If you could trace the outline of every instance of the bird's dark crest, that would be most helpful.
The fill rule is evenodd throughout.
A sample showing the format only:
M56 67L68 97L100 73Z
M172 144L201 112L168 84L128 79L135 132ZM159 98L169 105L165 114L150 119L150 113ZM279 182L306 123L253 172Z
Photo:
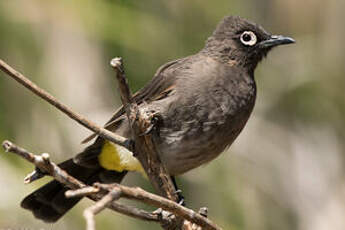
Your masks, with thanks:
M238 16L227 16L223 18L223 19L218 25L212 36L216 39L222 40L227 39L233 38L234 36L239 34L247 30L255 32L259 37L260 39L264 39L268 38L270 34L266 32L264 28L257 24L247 20Z

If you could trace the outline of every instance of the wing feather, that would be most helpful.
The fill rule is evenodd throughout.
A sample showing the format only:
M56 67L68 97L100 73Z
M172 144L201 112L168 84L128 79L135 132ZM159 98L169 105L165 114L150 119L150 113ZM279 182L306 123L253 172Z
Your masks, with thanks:
M167 63L161 66L156 72L154 76L150 82L143 88L133 95L133 99L137 104L141 104L145 101L148 102L156 100L160 100L164 98L170 94L173 91L176 78L175 76L171 76L170 74L166 74L166 70L176 64L187 58L181 58L183 59L178 59ZM114 114L108 122L103 127L114 132L119 126L124 118L123 117L125 110L122 105ZM83 144L89 142L98 135L96 134L92 134L82 141Z

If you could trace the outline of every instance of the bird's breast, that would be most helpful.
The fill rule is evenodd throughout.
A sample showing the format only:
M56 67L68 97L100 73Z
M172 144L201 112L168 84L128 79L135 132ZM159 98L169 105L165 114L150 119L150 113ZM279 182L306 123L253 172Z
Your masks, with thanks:
M171 106L165 117L161 127L158 141L162 159L171 174L180 174L208 162L218 156L224 149L232 144L245 125L252 111L255 101L256 91L254 83L243 81L233 82L231 86L221 85L218 87L209 88L208 92L188 98L179 99L179 106Z

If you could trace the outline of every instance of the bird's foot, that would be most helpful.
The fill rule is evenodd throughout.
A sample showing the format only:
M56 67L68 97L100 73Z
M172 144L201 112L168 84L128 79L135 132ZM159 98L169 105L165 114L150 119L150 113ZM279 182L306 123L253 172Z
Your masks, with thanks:
M171 179L175 188L176 192L175 190L175 194L179 195L178 196L178 204L183 205L181 206L185 206L185 199L183 195L182 194L182 190L178 188L176 180L174 176L171 176Z
M178 196L178 204L183 206L187 205L185 203L185 199L183 195L182 196L182 191L183 190L179 189L175 191L175 194L179 195Z

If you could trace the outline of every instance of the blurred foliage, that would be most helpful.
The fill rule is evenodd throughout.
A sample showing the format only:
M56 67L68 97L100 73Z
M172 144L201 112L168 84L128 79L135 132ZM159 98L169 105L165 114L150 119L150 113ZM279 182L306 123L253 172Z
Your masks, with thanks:
M298 41L295 45L275 49L257 69L258 96L256 108L246 128L232 147L215 161L178 178L188 205L196 210L203 206L209 207L210 218L225 229L242 230L298 229L302 230L345 229L345 193L344 174L345 102L344 97L345 75L345 30L343 17L345 2L333 0L327 1L316 0L296 1L271 0L255 1L216 0L212 1L191 0L187 1L81 0L68 1L20 0L4 1L0 2L0 58L6 61L73 108L100 124L105 123L119 104L113 73L108 63L113 56L122 56L132 91L138 90L151 78L158 67L168 61L198 52L221 18L230 14L246 17L262 25L270 32L292 36ZM83 148L79 143L89 132L54 109L0 72L0 139L9 139L34 152L50 152L54 160L59 161L72 156ZM86 200L73 209L64 219L53 225L39 222L29 213L19 207L20 200L28 193L49 179L27 186L21 185L22 177L31 170L31 166L13 156L1 154L0 195L0 229L83 229L85 224L82 215L82 209L93 203ZM157 225L132 219L106 210L97 217L97 229L160 229ZM130 185L137 185L152 191L148 182L138 175L130 175L124 182Z

